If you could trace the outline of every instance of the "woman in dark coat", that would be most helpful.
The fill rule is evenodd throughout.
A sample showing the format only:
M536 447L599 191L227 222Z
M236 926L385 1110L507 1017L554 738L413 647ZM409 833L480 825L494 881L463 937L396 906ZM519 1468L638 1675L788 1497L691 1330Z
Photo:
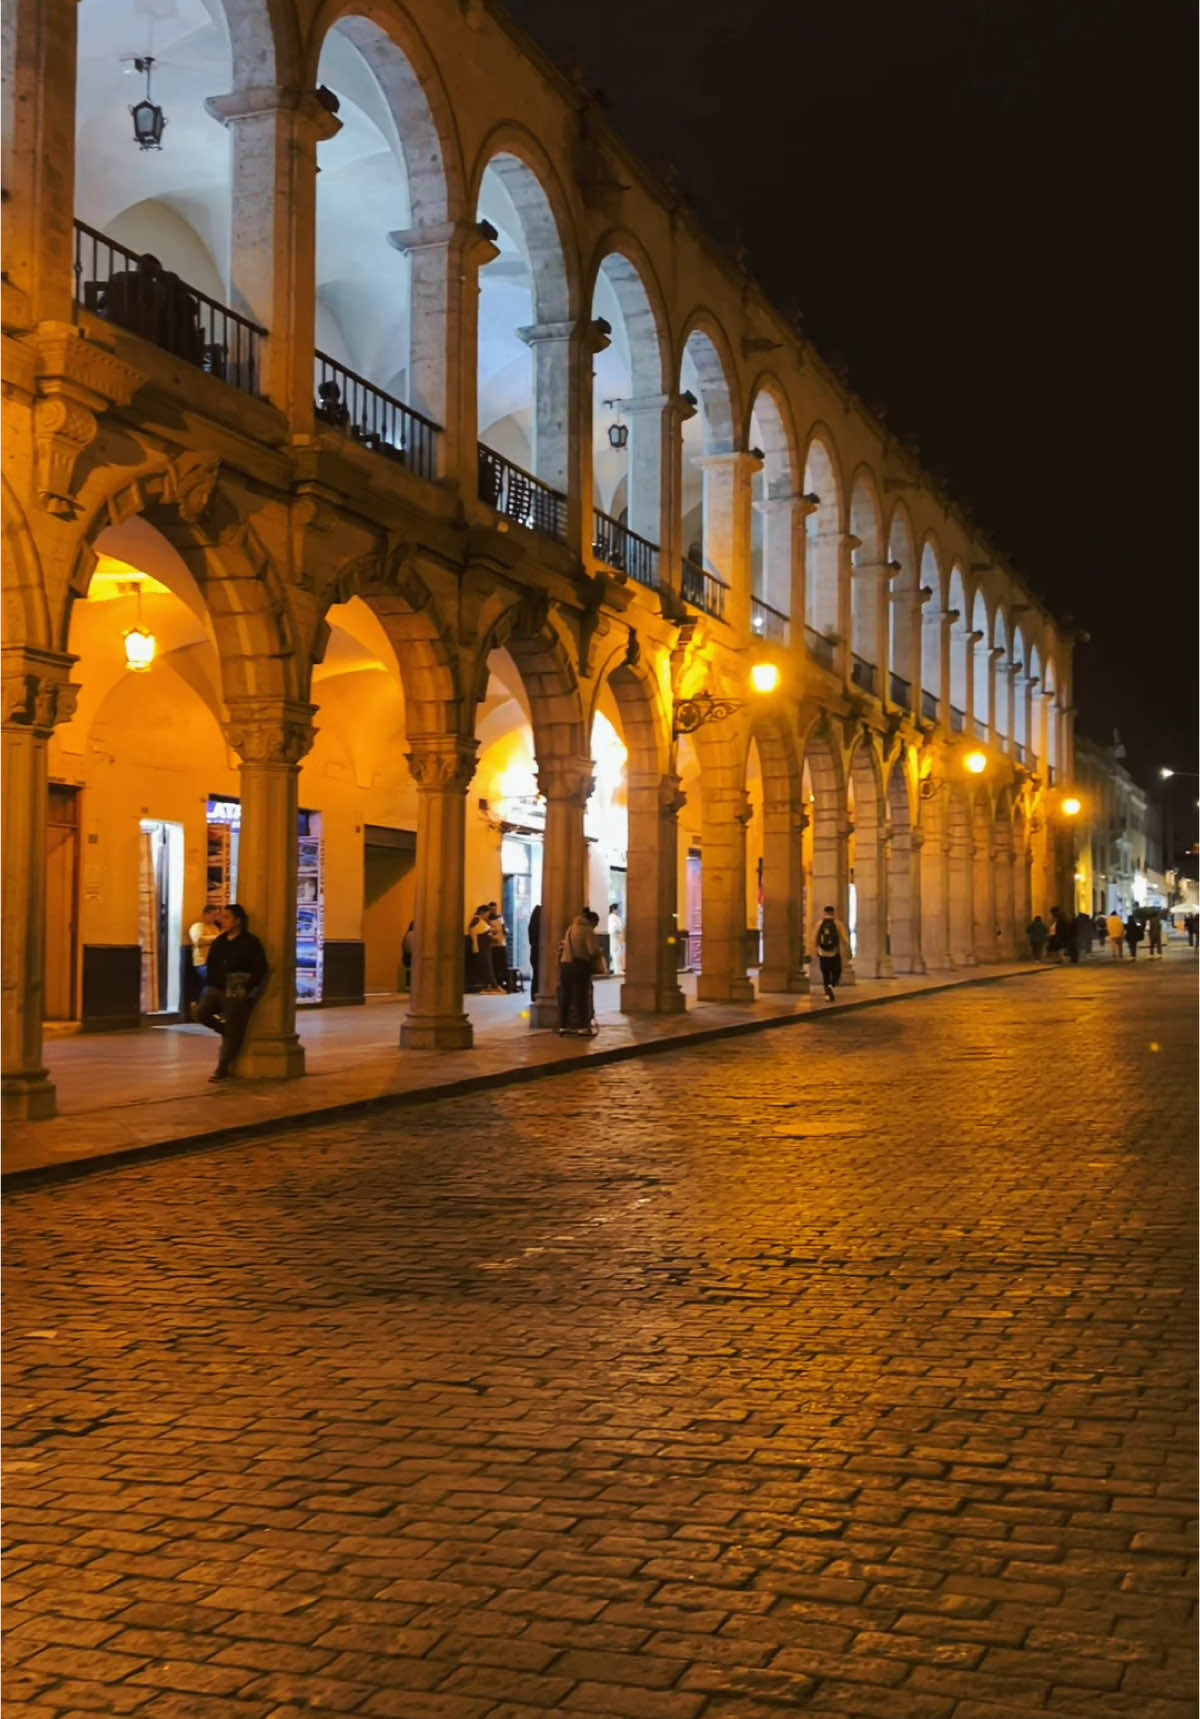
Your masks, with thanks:
M1131 913L1125 923L1125 940L1129 950L1131 959L1136 959L1137 947L1143 936L1143 928L1141 922L1135 913Z

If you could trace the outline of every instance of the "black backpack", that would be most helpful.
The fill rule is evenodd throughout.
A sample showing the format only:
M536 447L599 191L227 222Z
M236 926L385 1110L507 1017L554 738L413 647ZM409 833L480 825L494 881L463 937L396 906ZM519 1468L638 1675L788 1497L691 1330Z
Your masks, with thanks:
M826 955L832 955L838 952L840 941L839 933L834 921L830 919L824 919L819 925L816 938L817 947L819 952Z

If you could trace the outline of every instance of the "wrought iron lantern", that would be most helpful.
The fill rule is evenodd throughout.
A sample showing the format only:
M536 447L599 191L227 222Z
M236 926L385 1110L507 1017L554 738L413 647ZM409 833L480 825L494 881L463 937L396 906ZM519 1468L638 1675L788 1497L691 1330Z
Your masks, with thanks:
M614 449L622 449L627 445L629 436L628 426L621 421L615 421L609 425L607 434L610 446Z
M135 141L142 150L161 149L162 135L166 122L162 108L151 100L151 71L154 61L152 56L137 57L134 62L137 71L146 73L146 90L144 99L131 107L130 111L133 121Z

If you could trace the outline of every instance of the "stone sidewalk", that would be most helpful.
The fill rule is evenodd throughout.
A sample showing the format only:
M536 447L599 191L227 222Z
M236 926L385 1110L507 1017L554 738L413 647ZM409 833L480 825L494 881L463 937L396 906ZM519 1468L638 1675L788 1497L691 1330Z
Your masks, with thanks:
M617 982L597 986L597 1012L601 1030L595 1040L561 1039L551 1031L530 1031L527 997L468 997L465 1002L475 1027L475 1046L467 1052L441 1053L397 1049L405 1000L302 1013L298 1021L309 1072L296 1082L236 1081L217 1088L208 1085L217 1041L206 1029L183 1025L104 1035L77 1035L47 1040L46 1058L58 1089L59 1115L49 1121L4 1126L2 1167L4 1181L75 1172L91 1164L290 1126L314 1118L335 1119L379 1106L506 1086L571 1068L606 1063L722 1037L814 1020L904 998L1046 970L1026 960L875 981L862 980L842 991L834 1005L808 995L774 995L746 1004L697 1003L693 976L682 976L689 992L687 1013L679 1016L629 1016L605 1001L617 997Z

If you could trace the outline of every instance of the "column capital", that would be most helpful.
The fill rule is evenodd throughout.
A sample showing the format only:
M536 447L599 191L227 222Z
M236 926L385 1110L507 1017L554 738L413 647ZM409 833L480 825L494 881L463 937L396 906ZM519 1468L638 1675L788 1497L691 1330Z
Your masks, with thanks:
M312 746L316 732L312 723L317 707L299 701L246 697L228 701L228 718L225 724L226 738L244 766L298 766Z
M716 822L731 822L746 825L752 820L753 812L748 792L743 787L724 787L718 786L703 791L703 809L706 817L712 816Z
M696 457L692 463L698 468L705 471L730 471L736 476L755 473L762 468L763 461L758 455L745 450L731 450L723 453L714 453Z
M593 761L589 758L573 757L561 757L538 762L537 775L539 791L547 800L576 806L581 810L587 805L595 786Z
M481 238L477 223L469 221L449 221L440 223L419 224L408 228L388 231L386 237L390 246L405 255L420 251L447 247L457 240L474 239L488 245L493 254L498 254L497 248Z
M464 793L473 777L477 760L477 743L475 739L452 735L413 736L410 741L411 751L406 754L406 761L421 793Z
M69 681L71 669L78 659L70 655L20 646L6 646L2 653L2 718L4 727L31 731L39 738L48 738L54 727L70 719L74 712L80 688Z
M318 97L316 92L282 85L262 85L204 99L204 106L207 112L227 128L242 120L263 118L284 112L294 114L298 129L308 130L312 144L330 139L342 129L342 123Z
M568 341L573 337L580 325L574 320L540 323L518 327L515 332L525 345L532 347L545 342Z

